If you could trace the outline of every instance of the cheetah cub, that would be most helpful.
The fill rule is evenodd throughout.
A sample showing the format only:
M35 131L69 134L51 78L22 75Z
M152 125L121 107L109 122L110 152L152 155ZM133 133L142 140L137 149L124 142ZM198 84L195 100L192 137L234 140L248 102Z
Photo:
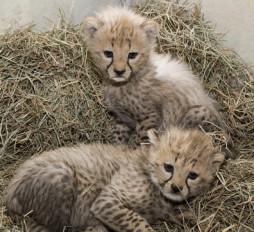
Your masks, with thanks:
M17 170L16 174L7 189L5 201L8 214L15 220L23 220L30 231L39 232L62 231L63 227L73 228L82 231L106 232L112 229L119 232L154 231L149 224L158 219L168 220L173 213L173 203L183 201L202 194L212 181L215 173L224 160L224 156L214 148L210 137L199 130L173 128L161 135L157 135L151 130L147 131L152 144L149 148L145 147L137 150L130 149L124 146L119 146L96 144L89 145L81 144L75 147L66 147L44 153L29 159Z
M219 113L216 109L212 100L206 95L202 86L199 80L189 69L185 64L172 58L169 54L159 54L154 51L156 44L156 37L159 31L159 25L155 22L140 16L125 8L110 8L96 14L94 17L86 17L82 25L82 30L85 37L88 49L97 66L104 72L104 100L108 110L112 112L116 115L117 121L116 131L114 136L117 143L129 143L134 146L139 145L142 140L147 137L147 130L153 128L162 131L173 125L189 128L201 128L205 131L216 131L225 128L224 124Z

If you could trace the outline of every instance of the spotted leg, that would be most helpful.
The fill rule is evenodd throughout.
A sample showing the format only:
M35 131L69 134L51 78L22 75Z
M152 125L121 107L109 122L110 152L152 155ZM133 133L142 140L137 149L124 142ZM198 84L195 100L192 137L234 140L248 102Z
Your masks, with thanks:
M153 113L155 114L151 114L139 123L137 123L135 131L130 138L129 143L130 147L136 148L138 146L144 141L148 138L147 133L148 130L153 128L156 129L160 124L160 118L159 118L157 113Z
M108 226L116 231L127 232L144 232L142 231L151 232L155 232L145 219L142 216L130 209L125 207L123 203L114 196L109 193L105 192L99 196L93 204L90 210L94 213L95 217Z

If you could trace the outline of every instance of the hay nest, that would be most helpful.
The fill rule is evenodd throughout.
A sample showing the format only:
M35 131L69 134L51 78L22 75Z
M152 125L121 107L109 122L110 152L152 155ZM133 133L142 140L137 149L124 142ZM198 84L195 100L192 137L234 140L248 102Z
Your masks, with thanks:
M63 23L62 27L41 33L35 32L29 27L7 32L0 39L0 166L1 173L0 186L1 194L17 165L32 154L60 146L81 142L91 142L95 141L112 142L112 129L115 121L107 114L102 102L101 91L101 75L87 55L87 51L77 27ZM183 227L167 222L155 226L158 231L254 231L254 156L254 90L253 77L245 64L236 54L221 47L219 40L208 23L204 22L197 6L190 9L185 5L181 5L167 1L151 1L150 4L141 4L134 7L135 11L157 21L161 26L161 32L158 39L158 51L163 52L169 52L180 59L184 59L201 78L208 93L216 99L229 127L238 152L236 160L228 160L222 169L217 174L217 179L213 186L204 196L200 197L189 203L196 225L192 226L185 223ZM0 230L7 231L22 231L14 226L2 209L0 219Z
M1 118L0 122L1 134L1 166L21 157L26 156L32 153L42 151L53 147L76 143L79 141L110 141L111 126L101 100L100 75L87 56L87 52L77 32L77 28L67 25L59 29L55 29L45 33L37 33L32 31L30 27L23 29L8 33L1 37L1 97L0 101L1 107L0 112Z

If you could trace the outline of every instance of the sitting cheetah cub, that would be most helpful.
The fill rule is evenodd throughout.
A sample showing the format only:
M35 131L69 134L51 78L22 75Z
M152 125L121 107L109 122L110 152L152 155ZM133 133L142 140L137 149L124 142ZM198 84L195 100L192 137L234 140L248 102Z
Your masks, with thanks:
M173 212L173 202L181 202L202 194L212 181L215 173L224 160L224 156L214 148L210 137L197 129L183 129L173 128L159 136L152 130L148 131L152 146L134 150L124 146L118 146L97 144L89 145L81 144L75 147L66 147L44 153L28 160L18 169L11 183L7 188L5 201L8 214L14 219L23 220L30 231L39 232L62 231L63 226L85 231L107 231L111 229L120 232L154 231L149 224L158 219L168 220Z
M189 128L192 127L197 128L201 128L206 131L216 131L225 128L220 115L216 109L212 100L206 95L202 86L199 80L189 69L185 64L171 58L170 54L157 54L154 50L156 43L156 37L159 30L159 25L155 22L140 16L125 8L110 8L99 13L94 17L86 17L82 25L83 31L89 51L96 64L104 73L104 100L108 110L114 113L117 118L117 125L114 137L117 143L129 143L133 146L139 145L142 140L147 137L147 130L153 128L162 131L173 125Z

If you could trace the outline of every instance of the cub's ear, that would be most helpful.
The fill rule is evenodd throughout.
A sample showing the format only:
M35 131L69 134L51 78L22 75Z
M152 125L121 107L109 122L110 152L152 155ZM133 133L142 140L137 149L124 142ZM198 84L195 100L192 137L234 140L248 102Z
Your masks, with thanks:
M99 28L103 26L103 22L98 19L94 17L86 17L82 23L81 27L81 31L82 31L85 37L85 38L89 38L89 39L93 38L96 32Z
M216 153L214 156L212 163L214 172L222 165L225 159L225 156L221 153Z
M159 132L157 130L153 129L149 129L147 132L148 137L151 144L151 145L155 145L159 140Z
M146 34L149 40L149 41L154 42L158 33L159 33L160 27L158 23L150 20L148 20L143 23L142 23L140 27L141 27L141 28Z

